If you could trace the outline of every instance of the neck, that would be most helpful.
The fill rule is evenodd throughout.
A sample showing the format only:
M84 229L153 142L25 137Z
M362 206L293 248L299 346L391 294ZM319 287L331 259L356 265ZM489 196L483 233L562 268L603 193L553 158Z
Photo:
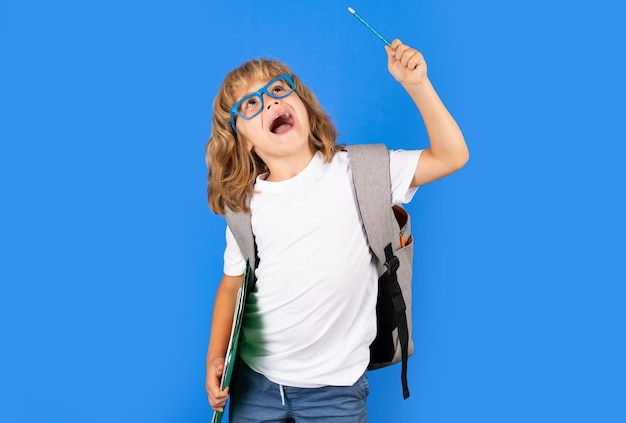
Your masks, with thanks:
M313 146L296 156L280 157L274 157L267 160L264 160L269 169L269 175L266 181L279 182L292 178L299 174L301 171L305 169L312 159L315 153Z

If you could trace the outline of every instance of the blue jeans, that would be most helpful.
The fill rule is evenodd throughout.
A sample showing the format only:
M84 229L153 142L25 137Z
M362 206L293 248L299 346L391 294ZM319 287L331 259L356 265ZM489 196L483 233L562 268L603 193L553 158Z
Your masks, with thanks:
M353 386L327 386L319 388L298 388L286 386L281 386L272 382L264 376L251 370L241 359L237 358L230 386L229 423L303 423L324 422L347 423L363 423L367 422L366 398L369 393L369 386L365 372Z

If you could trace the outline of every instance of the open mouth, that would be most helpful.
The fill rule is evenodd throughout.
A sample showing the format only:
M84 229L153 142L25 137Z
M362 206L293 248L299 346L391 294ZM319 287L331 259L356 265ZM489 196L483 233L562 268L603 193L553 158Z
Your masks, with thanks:
M292 128L294 124L294 120L292 116L289 112L284 112L274 117L269 129L271 133L278 134L282 134L288 131Z

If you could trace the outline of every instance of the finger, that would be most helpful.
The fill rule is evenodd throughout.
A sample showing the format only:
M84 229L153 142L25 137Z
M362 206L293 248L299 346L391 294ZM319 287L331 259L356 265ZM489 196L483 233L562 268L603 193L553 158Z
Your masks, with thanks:
M403 66L407 66L408 61L417 54L419 54L419 52L415 49L406 45L402 45L397 49L396 54L396 59L400 61Z
M402 44L400 40L398 39L394 39L391 44L391 46L387 46L390 48L391 54L392 57L396 58L398 57L398 53L397 51L398 47L402 46Z
M406 65L408 69L413 70L417 68L423 61L423 58L421 54L417 53L416 55L412 56L409 60Z
M210 390L207 392L210 399L215 402L217 403L221 402L225 402L228 397L229 392L228 388L223 389L225 390L220 390L218 389L214 390Z
M220 391L217 393L209 393L208 398L211 407L215 409L219 408L221 409L217 411L223 411L223 407L225 406L228 396L225 392L226 391Z
M411 49L410 48L404 44L400 44L395 50L395 54L394 55L395 59L402 62L402 58L407 54L407 50Z
M206 388L207 394L215 396L219 396L222 391L220 389L220 378L209 378L206 383Z
M417 55L417 51L413 49L408 49L403 52L402 58L401 56L400 60L401 64L405 67L409 68L408 64L409 64L410 59L411 60Z
M416 68L418 63L420 62L420 54L416 51L418 50L414 50L407 52L402 58L402 65L408 69L412 70Z
M223 411L226 402L227 401L216 398L209 396L208 401L210 405L214 410L219 411Z
M209 401L211 408L215 411L224 412L224 408L225 404L222 404L220 405L212 403Z
M222 408L226 405L226 399L224 398L209 398L209 404L211 404L211 407Z

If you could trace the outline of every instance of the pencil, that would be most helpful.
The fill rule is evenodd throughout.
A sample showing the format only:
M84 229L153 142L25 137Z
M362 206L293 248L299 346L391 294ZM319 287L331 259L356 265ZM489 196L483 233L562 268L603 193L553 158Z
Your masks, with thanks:
M349 7L348 6L348 11L352 14L371 31L381 40L387 45L391 47L391 43L375 29L356 12L353 8Z

